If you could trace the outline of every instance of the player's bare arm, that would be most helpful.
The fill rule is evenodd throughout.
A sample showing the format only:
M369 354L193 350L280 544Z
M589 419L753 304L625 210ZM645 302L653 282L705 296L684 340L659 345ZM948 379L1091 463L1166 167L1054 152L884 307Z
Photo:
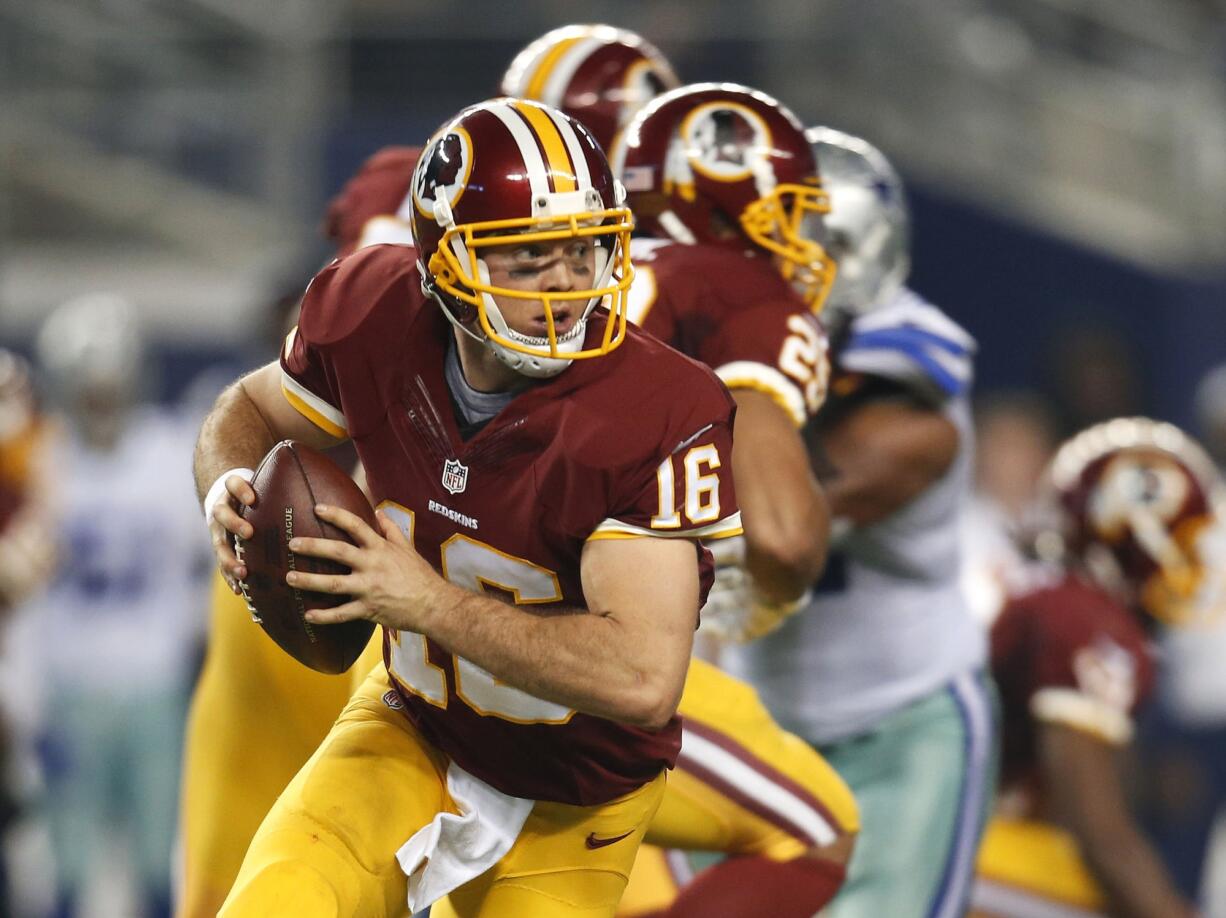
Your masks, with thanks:
M748 565L757 589L773 602L795 601L820 576L828 545L830 511L825 497L812 471L804 445L790 416L766 393L740 387L732 391L738 407L733 452L733 469L745 526Z
M293 551L339 561L352 569L348 576L291 573L287 579L294 587L353 596L351 601L333 609L308 612L309 621L326 624L365 618L398 630L417 631L490 672L498 679L534 695L597 716L650 728L662 727L674 713L681 694L698 611L698 574L692 542L649 538L588 541L581 560L581 576L589 609L539 615L446 582L414 549L395 524L380 512L381 535L344 510L321 506L317 514L348 532L357 545L332 540L296 539L290 543Z
M198 496L202 502L213 483L228 470L242 468L254 468L273 445L283 439L296 439L318 449L336 444L337 440L314 425L292 407L281 392L281 369L275 361L243 377L223 391L202 425L194 456L194 473ZM246 576L246 571L234 554L231 535L251 538L253 529L238 514L238 505L251 506L255 500L255 494L248 482L238 475L232 475L224 483L230 499L217 501L208 523L219 567L232 588L236 580Z
M1178 894L1154 851L1141 834L1128 812L1117 759L1118 749L1085 732L1059 724L1040 724L1038 730L1039 757L1044 787L1048 789L1053 805L1055 818L1075 835L1086 861L1113 905L1112 913L1131 918L1163 918L1196 915L1195 908Z
M871 524L891 515L924 492L930 485L946 473L958 453L959 435L953 423L937 411L907 401L890 399L862 403L821 434L821 443L832 470L822 481L833 515L861 526Z

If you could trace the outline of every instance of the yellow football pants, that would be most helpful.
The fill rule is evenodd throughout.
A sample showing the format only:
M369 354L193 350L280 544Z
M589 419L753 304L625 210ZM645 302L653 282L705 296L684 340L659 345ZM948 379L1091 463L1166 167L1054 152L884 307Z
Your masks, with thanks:
M267 918L278 914L303 918L390 918L404 913L408 883L394 855L398 849L441 811L456 812L446 787L447 759L423 739L401 713L389 709L382 700L390 685L385 671L378 667L347 707L323 743L286 789L256 834L233 889L220 914L224 918ZM511 850L491 870L452 894L452 906L461 918L561 918L565 916L612 916L626 882L638 846L664 791L664 774L623 798L599 806L583 807L537 802ZM625 839L593 849L585 843L592 833L600 837Z
M664 848L721 852L733 855L760 855L786 861L832 838L858 832L858 810L849 788L812 746L776 725L751 687L699 659L693 659L680 704L685 729L682 754L668 781L663 798L651 823L617 914L624 918L661 909L672 902L684 877L678 877L669 866ZM445 899L432 909L432 918L454 918Z
M679 883L685 879L672 871L662 848L719 852L734 855L759 855L787 861L836 837L855 834L859 828L858 810L850 789L819 753L800 738L783 730L771 717L752 687L698 658L691 663L679 709L684 722L683 750L638 858L618 914L624 918L666 907L675 897Z
M332 676L313 672L282 651L253 621L242 599L232 593L218 573L214 583L211 603L208 655L194 694L187 727L180 803L183 858L176 918L213 918L229 892L254 833L277 798L327 734L355 688L381 658L381 631L377 629L370 645L348 675Z
M1074 838L1064 830L1046 823L996 816L988 825L978 857L976 882L972 895L971 918L1024 918L1039 914L1058 914L1078 918L1093 918L1106 915L1106 899L1083 861Z

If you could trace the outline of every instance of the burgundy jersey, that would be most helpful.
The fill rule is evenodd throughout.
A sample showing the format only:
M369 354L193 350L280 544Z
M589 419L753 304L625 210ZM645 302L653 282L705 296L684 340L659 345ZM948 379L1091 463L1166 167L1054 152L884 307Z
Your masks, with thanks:
M412 175L421 151L418 147L392 147L384 147L366 160L357 172L328 204L323 224L324 236L335 244L338 256L347 254L366 245L381 243L412 243L407 212L401 211L411 185Z
M497 416L466 442L460 436L444 374L444 359L454 332L437 305L423 295L413 257L400 246L373 246L333 263L315 278L305 296L299 325L282 354L284 391L291 403L325 430L353 438L376 502L409 534L418 551L451 582L541 608L584 607L579 562L586 540L638 536L721 537L741 532L731 477L732 401L710 371L633 328L622 345L605 357L581 361L518 394ZM500 683L485 671L413 632L388 631L384 656L405 713L424 735L461 767L511 796L589 805L622 796L672 764L679 748L679 719L659 731L648 731L576 712ZM710 554L699 548L695 557L705 584L710 584ZM602 333L606 314L597 310L589 322L589 341Z
M1001 694L1004 724L1003 785L1034 789L1037 777L1036 722L1062 723L1091 733L1107 742L1121 745L1131 738L1133 712L1153 688L1154 668L1149 641L1136 616L1092 584L1070 573L1046 571L1031 575L1038 580L1009 599L991 631L992 669Z
M710 367L731 388L751 388L768 393L801 426L819 409L825 397L829 371L826 337L818 320L767 258L713 245L690 245L655 239L635 238L631 248L636 275L630 294L629 318L650 333Z

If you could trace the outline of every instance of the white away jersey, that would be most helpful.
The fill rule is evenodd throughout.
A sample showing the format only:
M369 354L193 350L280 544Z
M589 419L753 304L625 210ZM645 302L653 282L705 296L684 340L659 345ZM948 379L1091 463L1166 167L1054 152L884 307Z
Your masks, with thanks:
M154 411L142 411L131 418L116 449L108 454L92 451L72 437L64 437L55 454L60 561L58 572L47 592L37 600L44 637L43 665L58 684L86 690L123 691L170 685L184 677L193 639L203 629L205 597L212 559L207 530L195 499L191 472L192 426Z
M766 638L728 651L724 663L731 672L752 682L783 726L816 743L831 742L870 730L879 719L943 686L958 675L985 663L986 637L970 613L960 587L960 515L972 485L973 433L968 399L975 346L973 339L947 316L906 289L890 303L855 321L848 342L835 359L836 371L864 373L898 382L938 405L960 432L960 450L946 474L909 504L879 523L852 530L832 552L811 604Z

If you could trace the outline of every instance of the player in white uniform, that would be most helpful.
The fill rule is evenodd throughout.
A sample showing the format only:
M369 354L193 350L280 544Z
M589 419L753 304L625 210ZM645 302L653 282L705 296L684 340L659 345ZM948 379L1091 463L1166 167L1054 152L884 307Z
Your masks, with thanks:
M841 533L809 607L763 639L727 652L729 670L753 683L782 726L813 743L851 786L861 806L862 830L845 887L824 914L837 918L944 918L963 914L980 834L994 788L997 746L994 698L984 673L986 643L959 590L959 514L971 487L973 440L968 400L975 343L957 324L902 285L909 267L906 212L900 180L879 151L862 141L825 128L809 132L832 207L826 218L828 244L840 269L825 316L831 316L834 368L830 399L818 419L813 453Z
M200 530L190 474L192 428L175 417L135 405L142 346L132 309L116 296L91 295L63 306L46 321L38 340L38 356L67 423L51 457L57 488L55 513L62 563L47 593L36 601L42 645L40 670L45 680L48 806L61 901L56 915L70 916L85 911L84 896L99 854L114 843L116 823L126 830L134 890L145 918L168 914L181 734L194 642L201 621L210 548Z

